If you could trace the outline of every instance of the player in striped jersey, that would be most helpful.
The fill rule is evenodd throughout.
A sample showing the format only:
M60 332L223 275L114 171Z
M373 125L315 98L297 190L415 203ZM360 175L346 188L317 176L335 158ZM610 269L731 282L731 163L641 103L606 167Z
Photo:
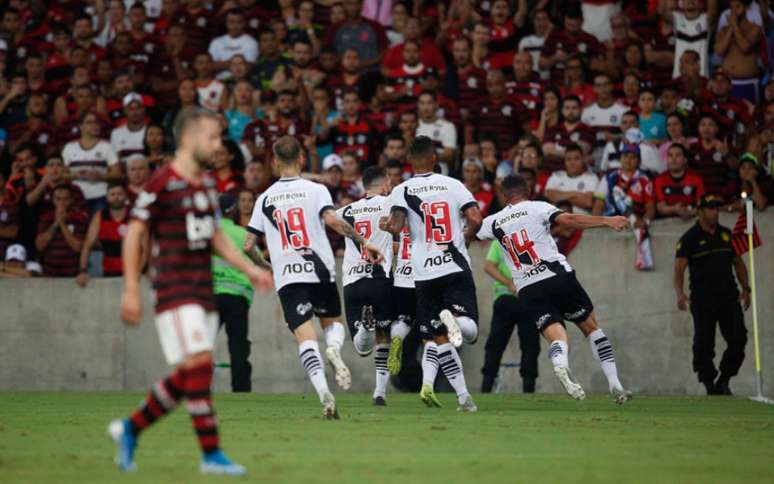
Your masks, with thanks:
M251 282L265 292L272 284L270 273L248 262L218 226L218 204L214 180L205 173L212 157L221 146L220 125L213 113L197 109L183 115L179 122L177 148L173 161L158 170L136 201L123 246L124 291L121 302L121 317L128 325L139 325L143 313L140 292L141 242L147 232L152 239L151 277L155 293L156 325L167 362L176 367L172 374L156 383L141 406L128 419L112 421L108 429L118 448L116 462L122 471L135 471L134 453L140 433L173 409L184 398L203 453L200 470L204 474L244 475L245 468L232 462L220 449L217 425L211 394L213 367L212 352L218 325L211 268L213 250L250 278Z
M392 233L398 236L407 224L412 243L411 261L415 275L417 298L417 318L422 339L426 342L423 357L423 385L419 396L427 406L441 406L432 389L439 366L457 393L460 410L474 412L477 408L466 386L461 361L456 349L464 341L472 344L478 338L476 293L466 243L473 239L481 223L481 213L474 197L460 181L432 172L437 160L432 140L426 136L417 136L409 146L408 158L413 167L415 176L393 189L390 199L391 207L390 217L381 224ZM467 226L463 232L463 216Z
M388 200L385 195L389 194L390 186L384 167L373 166L364 171L362 180L366 190L366 197L342 208L337 211L338 216L354 227L363 238L378 247L385 257L379 264L373 264L364 248L350 239L346 239L342 270L343 274L344 298L347 321L357 353L364 357L375 351L376 382L373 397L373 405L384 406L389 375L387 364L389 349L390 328L393 322L394 306L391 275L393 250L392 234L380 229L379 220L387 211Z
M553 225L583 229L605 227L618 231L628 226L628 219L622 216L604 217L565 213L549 203L529 200L529 186L520 175L510 175L503 180L501 188L508 204L503 210L486 218L477 234L478 238L484 240L498 240L507 255L505 259L512 273L514 285L518 288L518 298L524 302L526 321L532 321L550 344L548 353L554 367L554 372L570 396L579 400L585 399L585 392L573 378L569 368L567 337L564 320L573 321L588 340L593 356L599 363L608 381L610 391L619 405L631 399L631 393L625 390L619 381L612 345L598 324L592 303L566 259L558 250L550 230Z
M304 152L299 142L292 136L284 135L273 144L274 163L282 177L258 198L250 221L244 247L245 253L254 254L256 237L264 234L274 272L275 283L287 324L299 343L299 357L320 399L324 417L330 419L339 419L334 397L328 387L312 320L317 315L325 333L327 358L334 368L337 383L345 390L351 386L351 373L339 354L345 338L345 329L341 322L341 306L335 279L335 259L325 232L325 225L358 244L373 265L382 261L380 249L374 244L364 239L353 226L337 216L329 191L325 186L301 178L300 173L305 161Z

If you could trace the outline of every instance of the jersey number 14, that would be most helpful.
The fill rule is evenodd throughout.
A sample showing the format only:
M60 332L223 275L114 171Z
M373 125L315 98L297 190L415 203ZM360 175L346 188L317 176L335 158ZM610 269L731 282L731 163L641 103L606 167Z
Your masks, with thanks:
M534 248L534 242L529 239L529 235L526 229L522 229L519 233L514 233L510 236L506 235L501 238L501 243L508 253L515 267L520 270L522 265L533 266L539 263L540 259Z

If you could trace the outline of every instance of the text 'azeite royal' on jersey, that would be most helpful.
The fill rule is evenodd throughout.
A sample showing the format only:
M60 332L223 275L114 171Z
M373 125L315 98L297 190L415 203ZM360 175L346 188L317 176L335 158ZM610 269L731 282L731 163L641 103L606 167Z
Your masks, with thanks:
M462 211L478 204L473 196L460 181L440 174L430 173L415 176L393 189L390 199L392 208L406 211L411 241L411 260L416 281L434 280L449 274L470 270L470 262L464 239Z
M479 239L493 239L498 241L504 249L506 255L505 259L512 273L514 283L519 291L529 285L553 277L558 272L569 272L573 270L566 259L558 250L550 230L553 220L563 212L549 203L536 201L524 201L513 205L509 205L499 212L485 218L477 235Z
M343 285L351 284L363 278L389 278L392 265L392 235L379 229L379 218L388 214L388 199L383 196L376 196L365 199L361 199L336 211L340 217L354 227L357 232L367 241L376 246L384 256L384 261L376 266L368 262L368 255L364 248L347 237L345 244L345 251L342 268L343 276Z
M275 285L278 290L288 284L301 283L335 282L335 261L321 216L324 210L334 208L328 189L324 185L297 178L281 178L265 191L257 200L247 230L255 234L265 234L273 270Z

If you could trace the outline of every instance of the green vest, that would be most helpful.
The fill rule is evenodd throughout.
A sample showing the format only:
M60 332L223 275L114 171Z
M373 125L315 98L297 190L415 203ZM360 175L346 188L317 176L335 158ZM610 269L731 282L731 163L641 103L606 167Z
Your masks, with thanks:
M504 254L501 246L499 242L495 240L491 244L485 259L496 265L499 271L506 277L510 279L512 278L511 272L504 258ZM493 285L493 289L495 296L495 300L501 296L506 295L515 296L508 288L508 287L498 281L494 281Z
M248 303L252 303L253 291L252 284L247 276L217 255L213 255L212 266L214 289L215 294L225 294L241 296L247 299ZM237 225L230 219L224 217L220 221L219 227L241 252L247 232L243 227ZM242 254L246 260L250 260L246 254Z

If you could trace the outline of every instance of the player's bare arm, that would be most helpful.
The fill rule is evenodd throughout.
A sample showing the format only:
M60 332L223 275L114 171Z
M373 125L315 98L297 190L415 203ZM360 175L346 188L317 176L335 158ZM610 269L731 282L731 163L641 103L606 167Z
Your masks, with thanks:
M554 221L556 225L571 227L580 230L594 228L602 228L606 227L616 231L620 231L629 226L629 222L627 218L622 216L616 216L612 217L589 215L580 214L562 213L556 217Z
M326 225L341 235L350 239L358 245L364 247L367 251L369 255L369 261L373 264L378 264L383 260L383 256L378 248L365 239L356 231L354 227L344 220L338 217L338 216L333 208L328 208L322 212L322 218Z
M379 226L381 230L391 233L396 236L400 234L406 222L406 212L398 208L393 208L389 217L382 217L379 222Z
M476 236L482 224L483 216L477 204L468 208L463 213L464 217L466 218L467 224L464 235L466 243L469 244L471 241L476 240Z
M147 226L144 222L137 220L131 220L128 225L127 232L124 238L122 250L122 254L124 289L121 302L121 318L126 324L135 326L140 324L143 312L139 286L140 270L140 256L141 242L145 235L147 230Z
M229 238L224 234L222 230L218 229L213 236L212 242L214 251L229 263L249 277L253 285L260 291L264 293L268 292L273 285L273 279L270 271L256 266L245 260Z

